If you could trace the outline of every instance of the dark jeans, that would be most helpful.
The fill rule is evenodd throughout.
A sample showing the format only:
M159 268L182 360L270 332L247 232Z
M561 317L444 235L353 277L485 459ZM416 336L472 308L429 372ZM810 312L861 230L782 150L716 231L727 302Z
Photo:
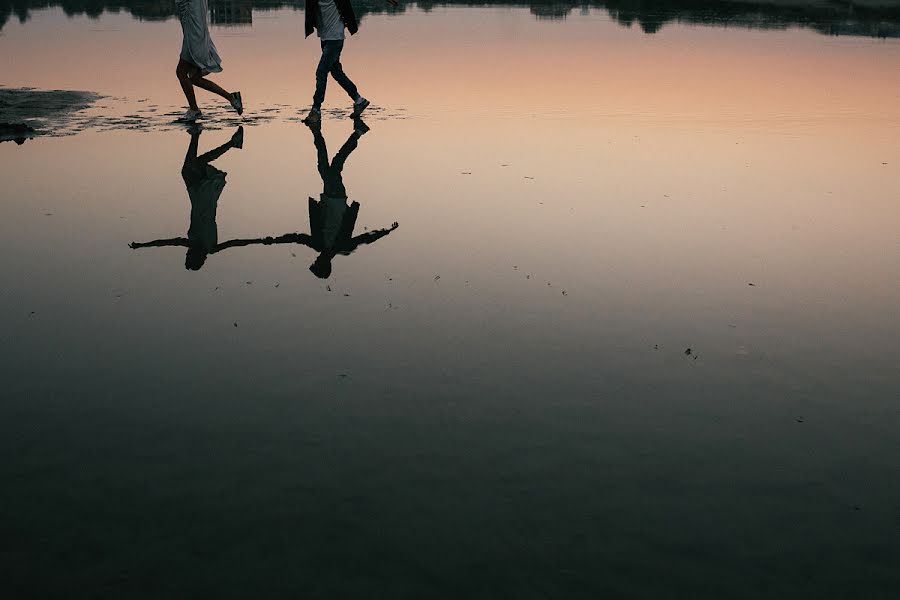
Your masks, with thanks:
M358 95L357 87L344 73L339 59L344 44L343 40L321 41L322 55L316 71L316 87L313 99L313 107L319 110L323 101L324 101L328 75L329 72L354 101Z

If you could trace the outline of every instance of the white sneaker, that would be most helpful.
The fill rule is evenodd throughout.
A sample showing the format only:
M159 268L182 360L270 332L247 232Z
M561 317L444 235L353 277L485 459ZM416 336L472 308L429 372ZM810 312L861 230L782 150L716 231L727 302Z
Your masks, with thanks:
M192 123L202 117L201 111L197 110L192 110L188 109L177 121Z
M238 115L242 115L243 111L243 107L242 103L241 92L237 91L231 94L231 104L234 109Z

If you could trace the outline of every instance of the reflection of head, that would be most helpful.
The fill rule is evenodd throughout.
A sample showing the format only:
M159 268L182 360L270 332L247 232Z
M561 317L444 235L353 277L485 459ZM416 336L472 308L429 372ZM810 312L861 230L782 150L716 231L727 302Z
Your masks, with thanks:
M189 270L199 270L204 264L208 255L203 249L197 248L188 248L185 259L185 268Z
M324 254L320 254L309 268L310 271L318 277L326 280L330 275L332 271L331 258Z

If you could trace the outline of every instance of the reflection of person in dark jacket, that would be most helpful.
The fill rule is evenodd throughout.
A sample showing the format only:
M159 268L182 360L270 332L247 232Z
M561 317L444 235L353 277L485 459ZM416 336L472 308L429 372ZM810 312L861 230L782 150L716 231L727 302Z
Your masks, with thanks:
M369 101L360 95L356 86L344 72L339 58L343 49L346 28L353 36L358 30L358 20L349 0L305 0L305 34L308 38L315 30L320 38L322 53L316 72L316 86L311 110L304 121L311 124L321 122L321 106L325 96L328 75L330 74L353 100L353 116L357 117L370 105ZM398 6L398 0L386 0L393 6Z
M349 255L362 245L370 244L389 234L399 226L395 221L390 227L353 236L360 207L358 201L347 205L348 199L342 176L343 167L350 154L357 148L359 138L370 130L361 119L355 119L355 130L330 162L326 145L319 128L311 126L317 153L317 167L323 182L323 191L318 201L310 196L308 203L310 234L292 233L271 237L230 241L226 244L242 246L254 244L268 245L279 244L303 244L320 253L309 269L319 278L327 279L332 271L332 261L336 255Z
M388 234L399 226L396 222L389 228L366 233L353 237L353 233L360 207L358 202L347 205L348 198L342 177L343 167L350 154L357 148L358 139L370 130L361 119L356 119L354 130L345 143L330 162L325 141L318 127L311 127L317 152L317 167L323 182L323 191L318 202L309 197L310 236L308 245L320 253L310 269L319 278L329 278L332 269L331 261L338 254L349 255L361 245L371 243Z
M185 267L190 270L199 270L204 264L208 255L233 246L242 245L237 240L218 244L216 219L217 203L226 183L226 173L209 164L233 148L241 148L243 144L243 128L239 127L228 142L198 157L199 138L201 131L199 127L194 127L190 130L191 138L181 172L191 203L190 223L187 237L163 239L142 243L132 242L129 246L133 248L176 246L186 247Z

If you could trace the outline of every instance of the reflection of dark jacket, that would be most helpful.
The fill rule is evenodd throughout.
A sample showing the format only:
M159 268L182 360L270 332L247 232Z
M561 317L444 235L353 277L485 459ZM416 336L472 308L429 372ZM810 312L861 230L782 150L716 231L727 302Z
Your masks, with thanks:
M355 13L349 0L334 0L340 16L344 25L352 36L358 31L358 22ZM317 17L319 10L318 0L305 0L305 33L306 37L310 36L314 31L316 27Z
M336 238L332 249L338 252L345 252L352 251L359 244L353 242L353 231L359 214L360 204L354 200L345 212ZM308 206L311 238L310 246L320 252L330 248L326 248L324 215L322 207L319 202L310 197Z

